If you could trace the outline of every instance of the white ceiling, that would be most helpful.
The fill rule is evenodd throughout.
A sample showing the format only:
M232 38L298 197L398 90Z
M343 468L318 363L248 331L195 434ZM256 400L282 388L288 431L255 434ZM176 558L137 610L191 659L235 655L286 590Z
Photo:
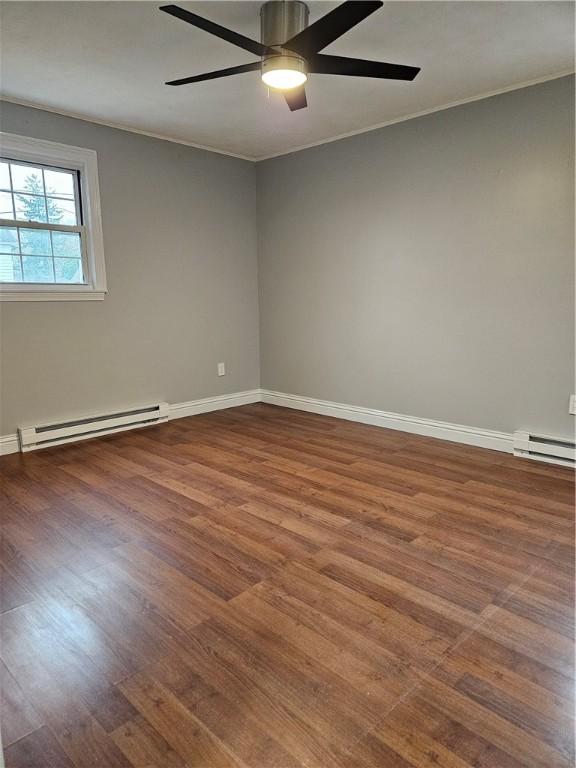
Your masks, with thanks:
M40 105L55 110L256 159L277 154L443 106L571 71L574 64L574 5L570 2L390 2L324 51L331 53L419 66L423 70L413 83L318 75L312 76L307 86L309 108L291 114L280 95L268 93L257 72L173 89L163 84L164 80L254 61L254 57L244 51L158 11L159 2L2 2L2 54L1 85L4 98ZM259 2L243 0L236 2L185 2L180 5L259 40ZM310 2L311 22L339 3Z

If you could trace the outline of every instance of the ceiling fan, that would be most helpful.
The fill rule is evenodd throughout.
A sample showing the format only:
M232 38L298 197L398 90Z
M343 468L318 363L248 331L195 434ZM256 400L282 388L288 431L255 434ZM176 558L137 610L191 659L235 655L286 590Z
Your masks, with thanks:
M309 8L302 0L270 0L261 6L261 43L175 5L163 5L160 10L203 30L260 57L260 61L170 81L166 85L179 86L259 70L264 83L272 88L281 90L291 111L308 107L304 85L310 73L354 76L412 81L420 71L419 67L408 66L321 54L320 51L382 6L382 0L347 0L308 27Z

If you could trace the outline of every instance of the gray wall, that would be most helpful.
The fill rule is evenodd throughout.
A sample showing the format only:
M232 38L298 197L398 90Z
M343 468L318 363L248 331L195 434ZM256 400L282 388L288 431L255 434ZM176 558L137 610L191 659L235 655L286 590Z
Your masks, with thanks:
M4 131L96 149L98 156L105 253L109 293L104 301L11 303L1 304L2 366L1 435L15 432L16 425L112 407L163 400L174 403L253 388L259 386L255 179L255 165L244 161L3 102L0 122ZM218 361L226 361L228 375L218 378L216 370Z
M527 88L258 164L259 267L262 386L279 391L504 431L525 428L560 436L572 434L574 418L568 415L568 397L574 390L574 261L573 148L574 80L570 77Z
M567 413L568 395L574 391L573 159L573 78L565 78L438 113L257 165L11 104L2 105L2 130L97 149L109 294L103 302L5 303L0 306L2 352L0 434L9 434L20 424L161 398L175 403L259 386L258 336L257 241L258 232L262 385L269 389L441 420L510 431L520 427L568 437L574 421ZM226 361L228 376L217 378L216 363Z

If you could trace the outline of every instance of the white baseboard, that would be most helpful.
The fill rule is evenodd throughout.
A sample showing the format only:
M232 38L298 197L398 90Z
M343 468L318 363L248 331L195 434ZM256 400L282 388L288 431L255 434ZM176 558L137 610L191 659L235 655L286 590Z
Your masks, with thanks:
M19 451L19 444L17 434L8 434L10 435L0 436L0 456L8 455L15 453Z
M513 453L513 434L400 414L373 409L266 390L261 390L263 402L281 406L391 429L509 453Z
M514 434L389 412L262 389L255 389L246 391L173 404L169 408L169 420L177 419L258 402L263 402L275 405L406 432L509 453L513 453ZM20 451L17 434L0 436L0 456L11 454Z
M169 407L169 420L192 416L213 411L245 405L261 401L261 389L252 390L207 398L180 403L172 404Z
M169 405L169 420L176 419L200 414L227 408L235 407L261 401L261 392L258 388L253 390L213 397ZM0 436L0 456L16 453L20 450L17 434Z

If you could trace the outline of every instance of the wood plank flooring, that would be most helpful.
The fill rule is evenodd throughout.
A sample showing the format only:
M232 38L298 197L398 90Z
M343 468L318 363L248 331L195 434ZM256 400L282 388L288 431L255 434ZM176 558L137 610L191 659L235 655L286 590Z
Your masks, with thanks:
M7 768L411 768L561 768L573 765L573 475L568 469L519 460L508 455L259 404L176 421L161 426L0 460L2 518L1 567L3 737Z

